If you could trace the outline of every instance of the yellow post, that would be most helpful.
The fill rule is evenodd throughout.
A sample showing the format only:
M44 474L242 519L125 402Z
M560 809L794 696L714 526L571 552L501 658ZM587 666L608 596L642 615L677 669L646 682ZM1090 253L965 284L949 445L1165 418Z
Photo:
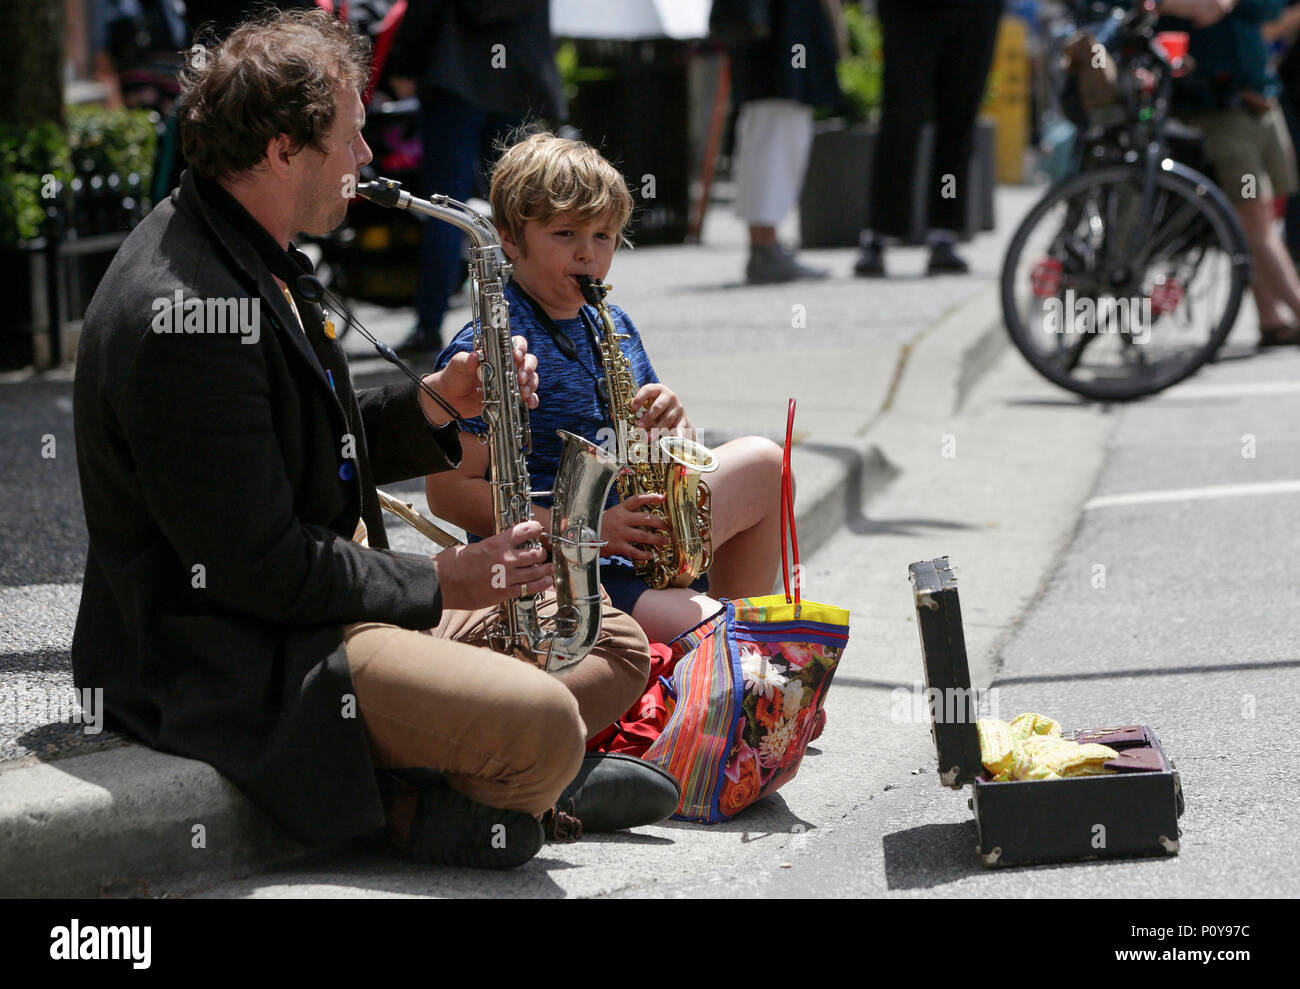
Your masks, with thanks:
M997 179L1005 184L1022 182L1025 152L1029 135L1030 91L1030 68L1027 44L1027 25L1021 18L1005 15L1000 23L984 112L997 122L996 145Z

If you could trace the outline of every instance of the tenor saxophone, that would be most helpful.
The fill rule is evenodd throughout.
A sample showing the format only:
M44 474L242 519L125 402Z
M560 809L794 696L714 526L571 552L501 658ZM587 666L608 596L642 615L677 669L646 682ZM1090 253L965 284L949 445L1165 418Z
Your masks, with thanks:
M553 491L550 537L555 563L556 615L544 623L539 617L537 595L525 595L501 602L489 636L495 648L534 660L550 673L560 672L584 658L594 645L600 631L602 602L599 578L600 523L610 486L623 467L615 457L578 435L559 429L563 447ZM514 362L507 302L502 291L512 269L501 252L499 238L490 221L468 206L441 194L426 200L412 196L393 180L381 179L359 185L356 193L382 206L415 211L458 227L469 236L472 321L482 392L495 530L496 534L532 518L532 498L546 492L531 492L526 457L531 445L528 410L522 401Z
M663 546L648 546L654 555L648 560L634 562L635 571L652 588L686 587L708 571L712 561L711 492L702 475L715 471L719 464L715 453L699 442L676 435L663 436L653 443L636 424L638 413L630 405L638 389L632 369L619 341L627 337L618 332L604 298L610 287L582 275L578 280L585 299L596 311L602 330L599 349L611 414L630 468L617 479L620 501L637 494L656 493L665 495L663 503L645 509L669 522L669 540Z

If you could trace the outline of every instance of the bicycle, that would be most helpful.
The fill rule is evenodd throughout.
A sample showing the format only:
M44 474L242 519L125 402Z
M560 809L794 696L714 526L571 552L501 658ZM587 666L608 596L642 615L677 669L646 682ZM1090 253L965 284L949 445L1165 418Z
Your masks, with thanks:
M1122 401L1153 394L1189 377L1216 355L1234 325L1250 275L1250 258L1244 234L1226 197L1210 177L1174 159L1169 148L1180 128L1168 115L1173 80L1185 67L1185 57L1170 57L1155 34L1155 0L1143 0L1128 14L1116 10L1097 33L1112 36L1116 86L1110 121L1095 112L1082 132L1083 157L1079 173L1053 184L1019 225L1008 246L1001 277L1002 312L1012 342L1035 370L1062 387L1089 398Z

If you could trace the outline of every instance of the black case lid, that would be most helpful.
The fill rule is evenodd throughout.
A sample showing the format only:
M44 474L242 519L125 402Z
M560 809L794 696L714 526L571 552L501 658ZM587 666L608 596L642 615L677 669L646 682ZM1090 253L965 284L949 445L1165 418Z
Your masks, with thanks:
M983 772L976 721L978 717L977 697L972 690L955 578L948 557L909 565L909 578L913 587L930 713L932 733L937 752L940 779L944 786L960 788Z

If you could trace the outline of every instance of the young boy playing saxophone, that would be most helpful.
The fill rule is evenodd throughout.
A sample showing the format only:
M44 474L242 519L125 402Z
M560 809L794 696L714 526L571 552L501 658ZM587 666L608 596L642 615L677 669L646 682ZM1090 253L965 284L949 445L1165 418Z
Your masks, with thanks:
M624 177L590 145L538 132L507 149L493 171L490 198L503 249L515 268L505 296L510 304L512 333L527 337L544 389L531 421L533 448L527 461L534 490L551 488L561 452L556 430L563 428L608 447L611 433L618 435L605 397L607 392L597 339L600 327L580 288L579 275L605 280L634 205ZM668 523L646 509L663 501L662 494L636 494L620 502L613 489L602 522L602 584L616 607L632 615L652 641L668 642L718 611L718 597L736 598L770 593L778 573L781 448L767 439L750 435L715 449L719 468L706 476L712 503L712 567L689 587L652 590L634 571L634 562L652 558L650 547L668 543ZM431 510L479 536L493 532L487 447L464 436L461 468L426 487ZM625 311L610 307L638 387L631 405L639 414L636 425L651 437L675 431L692 437L694 430L678 396L657 378L635 327ZM466 326L437 360L443 367L456 353L473 349L472 327ZM549 530L549 508L536 505L536 518Z

